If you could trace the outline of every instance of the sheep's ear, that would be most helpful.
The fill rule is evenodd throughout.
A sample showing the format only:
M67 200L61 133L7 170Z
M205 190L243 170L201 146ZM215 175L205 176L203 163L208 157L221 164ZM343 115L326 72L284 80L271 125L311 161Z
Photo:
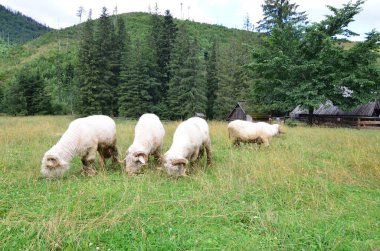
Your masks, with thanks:
M52 167L57 167L59 164L59 162L57 158L53 156L47 156L47 164Z
M186 165L188 162L188 160L184 158L180 158L182 159L173 159L172 161L172 165L177 165L182 164Z
M146 163L146 161L144 156L143 155L139 155L138 158L138 159L144 166Z
M146 164L148 159L148 157L144 152L140 151L139 152L135 152L134 155L134 156L138 158L138 159L142 164Z

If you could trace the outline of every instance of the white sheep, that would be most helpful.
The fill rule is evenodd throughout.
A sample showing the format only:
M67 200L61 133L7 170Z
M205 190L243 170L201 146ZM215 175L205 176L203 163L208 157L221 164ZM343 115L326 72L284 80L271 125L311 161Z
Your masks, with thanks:
M284 132L283 131L282 126L279 124L271 124L264 122L256 122L255 124L259 126L261 126L262 129L266 131L269 136L272 137Z
M100 158L100 164L102 168L104 168L105 158L112 158L113 162L118 162L118 152L116 146L116 126L114 121L110 117L102 115L91 116L77 119L71 122L68 128L57 143L49 150L45 154L42 160L41 170L41 174L46 177L51 178L62 176L69 168L69 164L73 157L80 156L83 166L82 172L87 175L94 175L96 172L93 166L95 161L97 151L99 152Z
M160 157L160 152L163 145L164 140L165 132L163 125L160 120L159 117L154 114L143 114L139 119L135 127L135 133L134 140L131 146L128 148L125 159L125 171L132 174L140 172L142 166L147 164L148 160L150 154L153 154L157 161Z
M269 139L280 132L280 128L278 124L271 125L267 123L263 122L259 122L255 123L247 121L239 120L234 120L228 124L229 137L233 142L234 145L240 145L240 142L245 142L256 143L261 144L262 142L265 146L269 146Z
M178 177L179 176L186 176L186 169L185 167L189 161L195 161L202 157L205 147L207 155L207 164L211 164L211 142L209 134L209 128L207 123L204 119L197 117L193 117L179 124L176 130L173 137L173 142L169 150L165 153L164 158L164 168L169 175Z

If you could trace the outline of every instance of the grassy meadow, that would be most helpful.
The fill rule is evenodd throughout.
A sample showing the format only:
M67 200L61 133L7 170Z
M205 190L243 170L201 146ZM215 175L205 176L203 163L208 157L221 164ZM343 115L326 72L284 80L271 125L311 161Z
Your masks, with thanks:
M107 162L108 170L99 172L95 177L85 177L80 174L80 159L75 158L64 178L56 180L47 180L40 177L40 163L44 152L57 142L73 117L0 117L0 250L47 250L51 249L76 250L297 250L376 250L380 248L380 132L369 130L305 127L286 128L286 133L271 140L269 147L259 148L255 145L245 144L237 148L232 146L228 139L226 122L210 122L213 157L213 166L207 167L204 159L193 167L192 171L187 178L173 179L155 169L153 159L143 175L129 176L121 172L121 168ZM128 146L132 143L135 121L117 120L119 154L122 158ZM169 148L176 123L168 121L165 125L166 133L164 150Z

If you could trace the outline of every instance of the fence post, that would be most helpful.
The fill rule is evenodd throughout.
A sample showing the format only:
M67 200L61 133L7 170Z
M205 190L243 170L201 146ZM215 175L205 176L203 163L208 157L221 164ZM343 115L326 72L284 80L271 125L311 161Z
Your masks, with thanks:
M360 128L360 118L358 118L357 121L357 126L359 130Z

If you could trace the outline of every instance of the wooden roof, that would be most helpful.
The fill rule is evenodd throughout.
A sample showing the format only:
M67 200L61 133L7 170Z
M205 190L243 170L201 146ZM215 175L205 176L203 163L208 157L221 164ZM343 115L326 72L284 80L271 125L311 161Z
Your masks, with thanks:
M229 119L237 108L241 108L241 110L245 113L243 114L247 114L248 112L248 106L246 102L244 101L240 101L236 103L236 104L229 114L226 118L226 120L230 120Z
M340 115L346 115L359 116L357 115L363 116L367 116L369 117L374 115L375 109L380 109L380 102L378 101L374 101L376 102L370 102L366 104L359 106L348 112L344 112Z
M318 108L314 110L313 114L318 115L333 115L354 116L367 116L369 117L374 115L375 109L380 109L380 102L378 101L370 102L366 104L358 106L352 110L350 111L343 111L338 107L334 105L331 101L327 101L325 105L321 104ZM293 116L303 114L308 114L308 110L306 109L301 109L299 105L290 113L292 117Z

